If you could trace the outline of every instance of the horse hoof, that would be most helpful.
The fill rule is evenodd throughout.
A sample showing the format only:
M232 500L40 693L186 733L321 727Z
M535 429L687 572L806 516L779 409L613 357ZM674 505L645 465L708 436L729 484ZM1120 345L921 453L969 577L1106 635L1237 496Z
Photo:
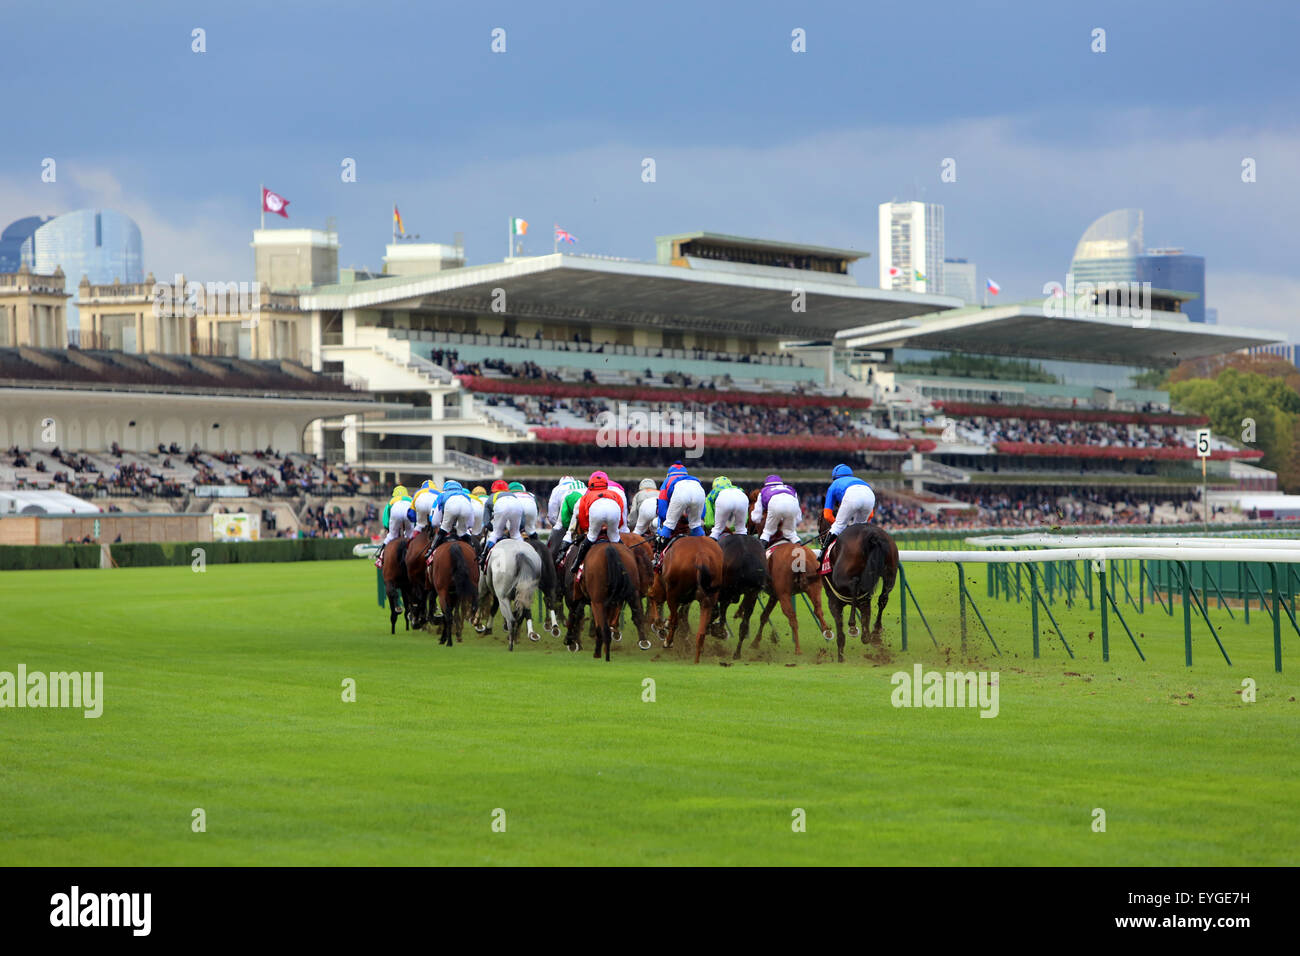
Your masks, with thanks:
M637 647L644 651L651 649L651 642L647 640L643 639L638 641Z
M528 634L529 640L533 642L538 642L540 639L540 633L535 631L529 631Z
M484 634L488 633L488 628L485 626L475 625L475 630L480 634Z
M577 653L581 649L579 643L575 641L571 644L568 645L568 648L571 653Z
M620 629L611 629L611 636L614 642L621 643L622 638Z
M851 638L860 636L861 634L860 629L856 626L850 625L846 630L846 634Z
M832 641L834 638L834 632L830 629L825 629L822 633L824 640L828 642Z
M561 634L561 627L557 624L553 624L548 627L548 629L552 637L559 637Z

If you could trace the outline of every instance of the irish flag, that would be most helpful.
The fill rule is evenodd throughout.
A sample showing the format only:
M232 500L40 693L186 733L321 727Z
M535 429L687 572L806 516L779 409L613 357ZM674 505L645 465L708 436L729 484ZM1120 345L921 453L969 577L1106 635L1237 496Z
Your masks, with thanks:
M1000 285L990 278L986 278L986 285L987 289L991 294L996 295L1000 293Z
M519 236L526 235L528 225L527 221L521 218L512 218L510 227L512 236Z

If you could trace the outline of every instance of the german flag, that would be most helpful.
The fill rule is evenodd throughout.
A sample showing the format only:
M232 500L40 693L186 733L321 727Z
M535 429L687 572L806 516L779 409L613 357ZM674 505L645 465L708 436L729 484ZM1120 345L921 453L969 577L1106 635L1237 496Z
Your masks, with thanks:
M395 230L398 235L405 235L404 227L402 221L397 205L395 203L393 210L393 217Z

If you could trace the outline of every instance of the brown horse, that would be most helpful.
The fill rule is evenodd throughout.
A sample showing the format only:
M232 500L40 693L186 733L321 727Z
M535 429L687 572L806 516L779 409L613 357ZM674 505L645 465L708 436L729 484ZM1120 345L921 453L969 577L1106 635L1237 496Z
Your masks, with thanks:
M442 610L442 632L439 643L451 646L453 628L457 642L461 640L461 632L465 619L476 611L479 571L472 546L455 538L440 544L427 568L427 584L436 594Z
M640 598L644 598L652 588L655 576L653 568L653 550L651 542L644 537L633 532L623 532L620 536L620 543L624 544L632 553L636 562L638 575L638 590Z
M722 535L719 541L723 556L722 572L717 612L712 625L715 636L725 639L726 615L730 605L739 601L736 616L740 621L738 648L748 636L750 620L758 598L770 582L766 556L759 540L754 535L729 533Z
M427 583L427 574L425 553L431 540L427 531L421 530L405 542L406 547L403 559L404 563L409 592L406 606L408 618L415 629L421 629L428 622L430 614L430 593Z
M666 602L670 613L663 644L665 648L672 647L678 628L685 625L688 618L688 604L696 600L700 607L700 621L696 639L695 662L698 663L708 628L718 600L723 561L722 550L716 541L706 536L682 536L663 553L662 563L650 594L652 624L658 629L661 605Z
M870 632L870 641L880 644L882 637L882 617L897 576L899 563L898 547L890 535L876 524L855 524L848 527L838 538L834 546L831 572L825 576L827 600L835 620L839 661L843 661L845 637L842 615L845 606L850 610L849 635L859 634L863 644L868 643L867 625L871 620L870 610L871 598L878 582L882 585L877 605L876 621ZM829 524L824 517L821 521L824 533Z
M823 615L822 598L822 583L818 572L818 563L815 553L805 546L782 542L772 547L767 563L770 581L769 589L772 595L760 618L759 627L752 646L758 646L765 625L776 606L780 606L790 625L796 654L801 654L796 609L794 603L795 596L801 593L807 594L825 639L830 641L831 631ZM734 658L740 658L742 641L738 643ZM774 625L773 642L778 642Z
M583 605L590 605L595 639L594 658L600 659L603 644L605 661L609 662L612 643L618 633L618 625L624 606L631 612L641 648L649 648L645 635L645 622L639 600L637 563L631 551L623 543L612 543L602 539L591 546L583 561L581 577L575 581L570 577L574 590L564 643L573 651L582 649L577 633L581 625Z
M382 576L384 583L387 602L390 610L390 634L395 635L395 623L399 614L403 614L406 630L410 631L410 586L406 571L406 558L407 544L406 539L399 539L390 543L383 556Z

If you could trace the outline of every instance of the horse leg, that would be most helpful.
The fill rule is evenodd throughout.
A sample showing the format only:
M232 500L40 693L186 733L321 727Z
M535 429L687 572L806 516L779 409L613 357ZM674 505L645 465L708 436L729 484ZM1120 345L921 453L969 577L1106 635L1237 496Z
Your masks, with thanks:
M696 640L695 663L698 663L713 614L714 606L711 600L702 599L699 601L700 607L700 620Z
M761 614L758 628L753 642L752 647L757 647L761 642L762 634L770 616L778 605L778 601L775 596L775 592L771 592L770 599L764 608ZM774 625L773 635L772 639L775 644L777 641L775 627Z
M887 605L889 596L895 584L896 574L887 572L883 579L881 592L878 602L877 618L873 630L873 637L879 642L882 637L882 625L883 611Z
M517 627L517 621L513 612L513 607L510 601L501 605L496 599L494 594L494 603L498 603L507 628L508 651L513 651L515 642ZM495 608L491 613L495 615Z
M801 651L798 634L797 614L793 601L793 595L790 593L783 593L780 598L780 605L783 612L789 622L796 655L800 655Z
M673 644L679 622L679 607L671 598L668 599L669 615L666 633L662 640L664 648L671 648Z
M843 662L844 658L845 632L844 633L843 613L844 605L835 597L831 596L827 599L834 619L837 643L837 656L838 662Z
M738 641L733 660L740 658L743 645L748 636L749 623L758 595L758 591L749 593L738 607L738 616L741 620L738 633Z
M815 581L806 591L813 609L813 614L821 629L823 638L828 641L832 638L832 632L823 614L822 593L821 581Z

